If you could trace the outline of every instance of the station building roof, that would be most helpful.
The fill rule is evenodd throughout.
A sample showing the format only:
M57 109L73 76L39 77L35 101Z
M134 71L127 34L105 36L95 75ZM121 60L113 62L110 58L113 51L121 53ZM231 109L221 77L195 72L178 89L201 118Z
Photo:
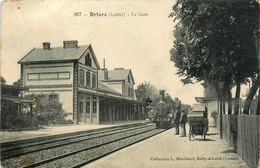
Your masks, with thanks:
M99 91L104 92L110 93L113 94L120 96L124 96L122 94L109 85L101 81L99 81L98 86Z
M95 62L99 70L100 68L100 67L96 57L94 53L94 51L90 43L89 45L73 47L69 48L59 47L55 47L47 49L39 48L34 48L20 60L17 62L20 64L36 63L51 62L66 62L70 61L79 60L87 50L91 50L90 51L92 54Z
M126 78L127 80L129 73L132 79L134 85L135 83L135 81L134 81L131 69L117 68L113 69L115 70L105 70L108 71L108 79L105 80L108 81L119 81L126 80ZM99 80L104 80L104 70L99 70L98 72L98 76Z

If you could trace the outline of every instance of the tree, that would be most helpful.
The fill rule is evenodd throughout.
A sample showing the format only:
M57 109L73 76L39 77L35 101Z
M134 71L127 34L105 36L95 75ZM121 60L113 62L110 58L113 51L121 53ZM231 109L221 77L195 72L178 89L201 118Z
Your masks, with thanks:
M177 74L185 79L180 80L185 84L192 83L195 81L203 81L207 83L211 83L217 90L219 81L224 82L224 94L229 100L229 105L231 105L231 88L235 85L237 85L237 96L240 96L240 84L248 82L248 78L256 79L258 71L258 63L256 51L256 33L258 30L258 18L259 4L253 0L238 1L240 0L228 1L224 0L212 1L206 1L200 0L196 1L192 0L177 0L177 3L173 7L173 11L170 15L170 17L174 17L174 22L179 21L176 26L174 33L175 40L171 52L171 58L178 70ZM231 112L230 107L228 112Z
M254 81L252 86L249 92L245 102L244 107L243 113L245 114L249 114L249 112L250 106L254 96L255 95L258 88L259 88L260 82L260 77L258 74L258 78Z
M145 82L138 85L136 91L135 89L136 94L136 98L141 101L145 102L149 99L152 100L152 101L153 106L156 106L159 102L160 99L159 92L156 87L149 82L146 82L145 80Z
M170 109L171 110L175 110L175 108L176 106L174 101L170 95L171 94L166 93L165 96L165 103L169 105Z
M217 91L215 87L211 84L206 82L205 82L202 84L204 88L204 97L208 98L217 99Z
M6 82L5 78L1 76L1 84L6 84Z
M21 79L19 79L15 82L13 82L13 85L16 86L22 86L23 85Z

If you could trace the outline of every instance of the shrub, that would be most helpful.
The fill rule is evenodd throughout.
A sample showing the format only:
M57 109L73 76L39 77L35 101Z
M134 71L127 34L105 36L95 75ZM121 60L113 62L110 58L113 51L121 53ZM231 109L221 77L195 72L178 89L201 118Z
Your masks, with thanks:
M67 119L67 124L74 124L74 121L70 119L68 121Z
M215 111L214 110L211 114L212 119L213 118L217 118L218 117L218 113Z
M52 101L54 102L49 102L48 104L38 107L36 107L33 111L33 112L36 116L38 120L40 125L58 124L62 124L66 123L65 117L67 116L67 115L62 108L62 104L56 101Z
M1 129L7 129L11 130L13 129L17 130L27 128L37 128L38 126L38 121L36 117L31 115L31 114L26 113L22 113L18 115L17 115L10 113L8 115L0 117L2 118L1 123Z

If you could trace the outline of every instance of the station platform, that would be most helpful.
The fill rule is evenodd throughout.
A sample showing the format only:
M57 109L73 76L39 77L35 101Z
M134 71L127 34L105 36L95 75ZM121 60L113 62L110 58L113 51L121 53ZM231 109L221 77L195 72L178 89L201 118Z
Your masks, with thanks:
M233 148L226 143L225 139L220 139L219 130L210 126L208 134L204 142L203 137L199 136L195 136L195 139L189 140L188 136L184 137L180 137L180 135L175 135L175 129L170 129L162 133L152 137L144 141L135 144L104 157L84 166L83 168L129 168L249 168L239 155L233 150Z
M13 141L29 139L34 138L47 136L54 135L69 133L82 131L98 129L103 128L111 127L120 125L124 125L138 123L149 122L145 120L135 120L133 121L122 121L110 123L107 123L99 125L82 124L62 125L44 126L38 130L22 131L0 131L0 143L10 142Z

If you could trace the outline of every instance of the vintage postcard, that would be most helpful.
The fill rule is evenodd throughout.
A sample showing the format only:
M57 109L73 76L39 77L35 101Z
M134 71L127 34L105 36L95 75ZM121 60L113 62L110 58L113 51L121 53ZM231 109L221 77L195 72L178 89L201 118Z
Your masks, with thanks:
M172 57L172 50L176 41L174 34L180 21L174 21L174 6L180 0L122 0L110 0L106 1L92 0L4 0L1 5L1 142L1 167L40 167L145 168L152 167L199 168L250 167L256 163L259 150L250 155L254 161L250 161L233 146L243 144L242 140L234 143L234 136L243 137L243 135L230 133L228 122L234 119L245 122L239 117L228 117L226 112L220 122L219 112L224 105L219 101L219 96L209 99L205 98L204 89L201 82L185 85L177 74L178 70ZM252 128L259 130L260 117L254 117L252 121ZM252 133L250 141L254 142L251 148L257 147L259 135ZM202 115L193 118L189 116L190 112L196 112Z

